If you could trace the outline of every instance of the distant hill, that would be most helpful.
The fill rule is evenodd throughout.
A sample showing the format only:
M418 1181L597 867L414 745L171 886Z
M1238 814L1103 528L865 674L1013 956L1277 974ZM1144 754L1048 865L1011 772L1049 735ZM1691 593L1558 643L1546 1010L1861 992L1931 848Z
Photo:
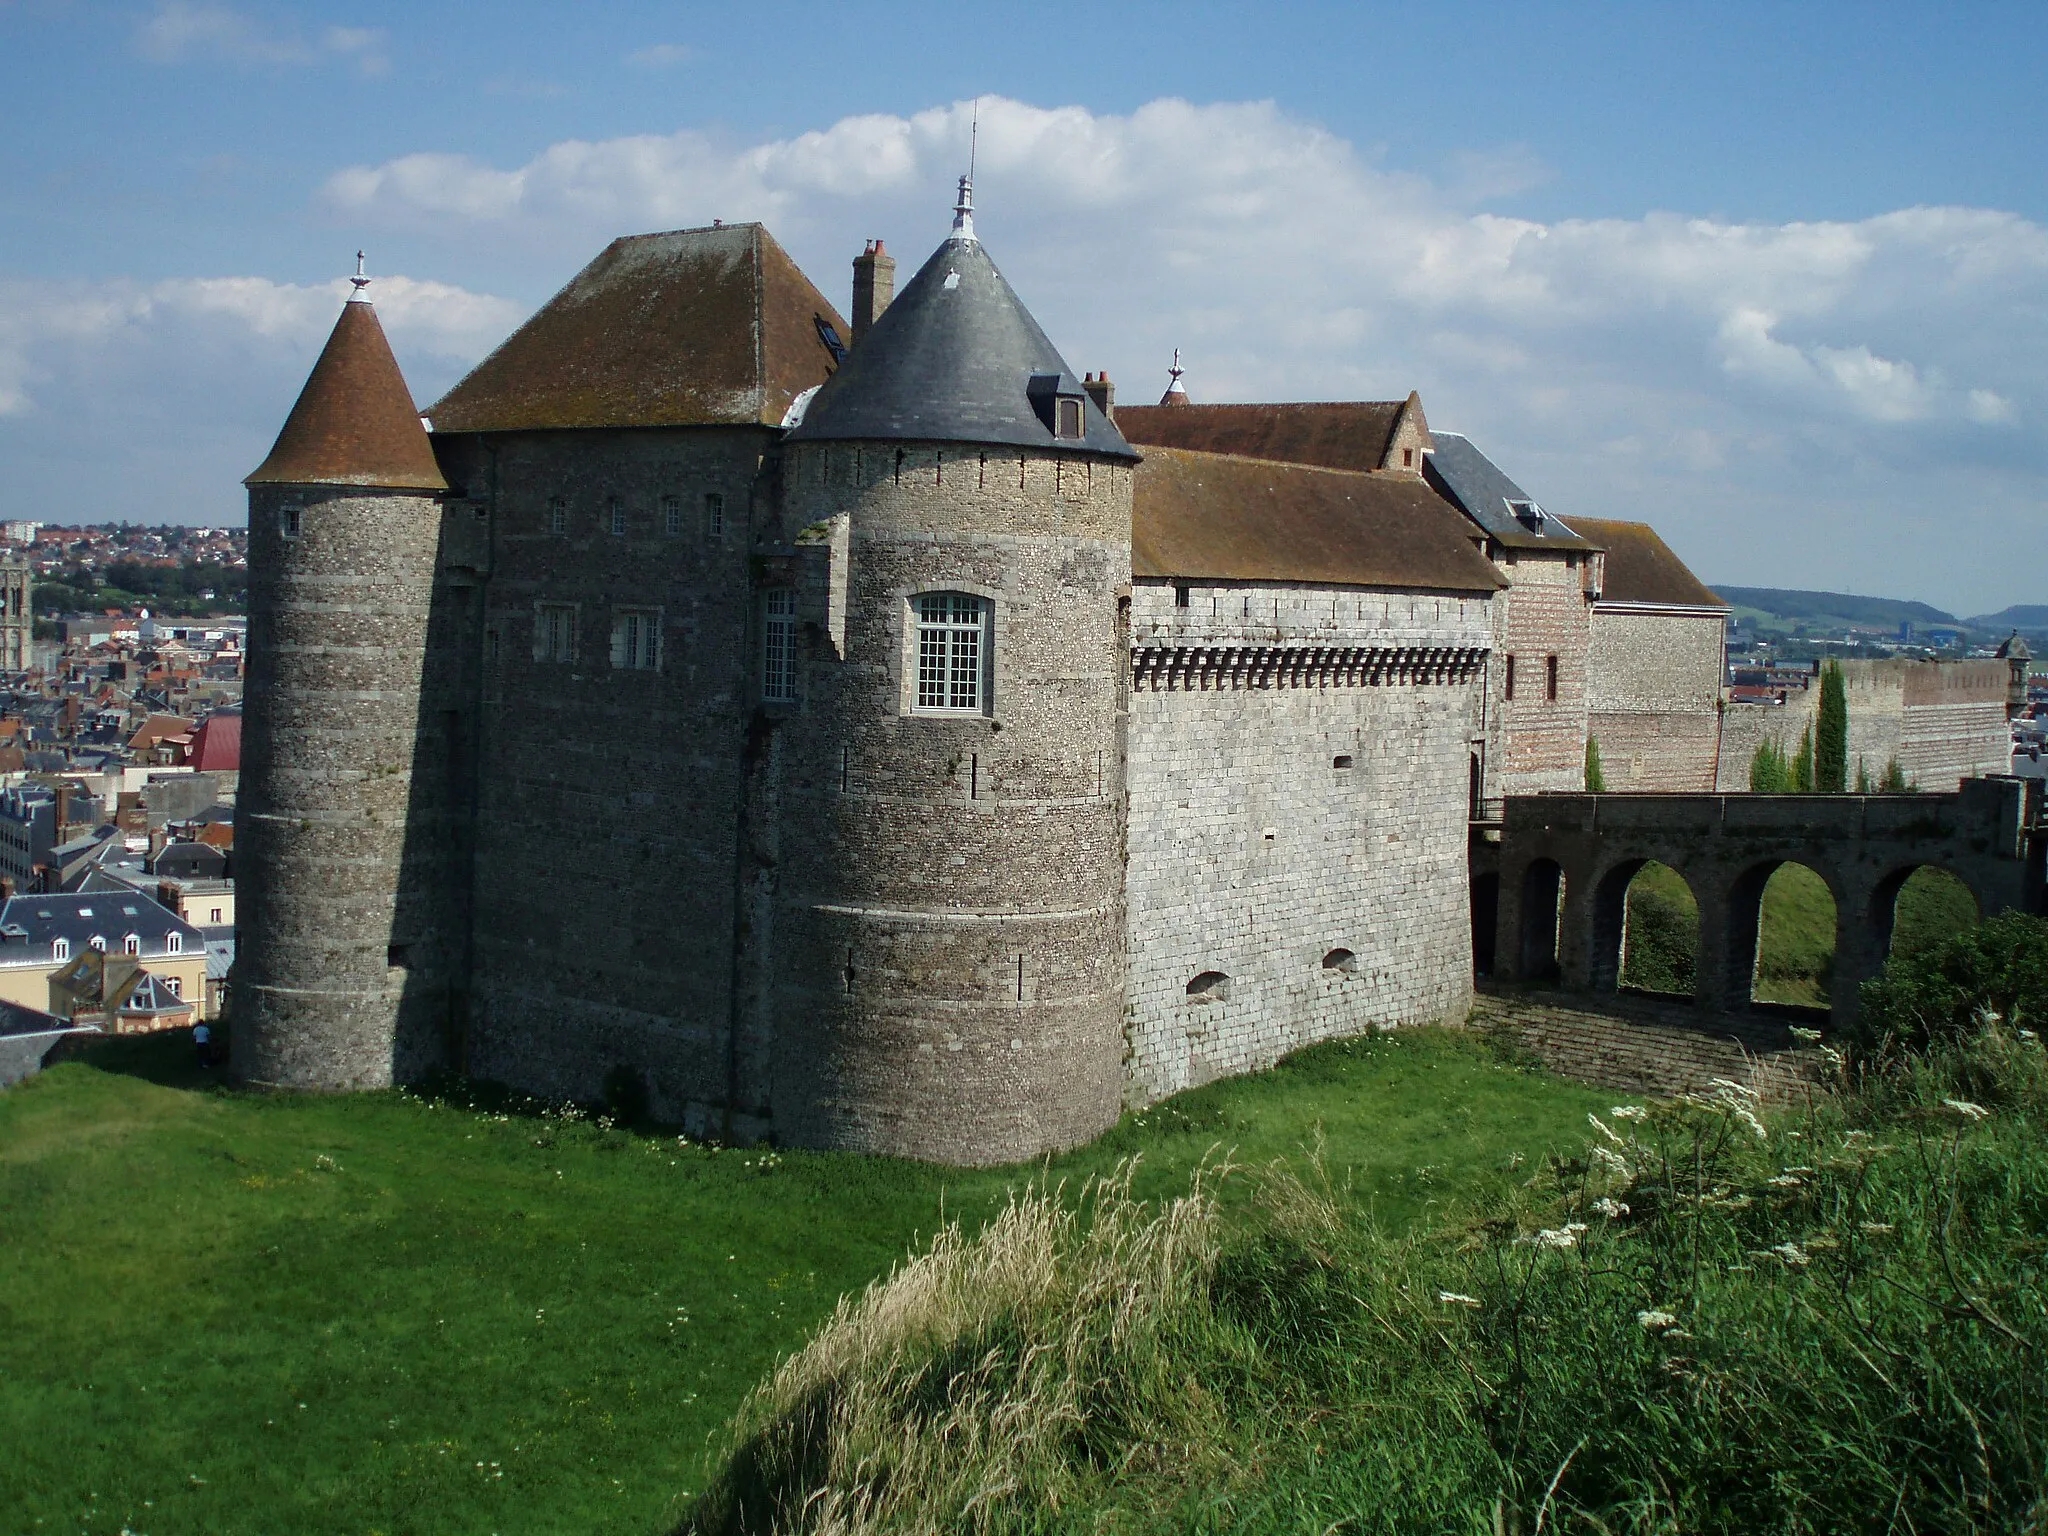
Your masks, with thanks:
M1972 627L1995 631L2026 630L2048 630L2048 605L2021 605L2010 606L1996 613L1974 617L1967 621Z
M1736 609L1751 609L1781 619L1819 625L1853 625L1894 629L1904 621L1918 626L1959 624L1954 616L1921 602L1859 596L1833 592L1716 585L1713 589ZM2048 616L2046 608L2034 610Z

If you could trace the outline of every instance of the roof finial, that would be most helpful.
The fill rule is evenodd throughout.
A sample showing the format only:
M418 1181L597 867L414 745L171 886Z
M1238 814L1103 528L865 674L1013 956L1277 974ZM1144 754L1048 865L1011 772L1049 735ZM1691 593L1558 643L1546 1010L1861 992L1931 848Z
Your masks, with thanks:
M353 286L354 290L350 297L351 302L369 302L365 290L372 280L365 274L364 259L364 252L359 249L356 260L356 271L349 279Z
M1180 351L1176 348L1173 353L1172 365L1169 370L1170 383L1160 402L1163 405L1184 405L1189 404L1185 389L1181 382L1184 371L1179 363Z
M974 241L972 198L973 175L978 144L978 112L979 98L976 98L970 132L970 158L969 171L959 179L953 231L955 237Z

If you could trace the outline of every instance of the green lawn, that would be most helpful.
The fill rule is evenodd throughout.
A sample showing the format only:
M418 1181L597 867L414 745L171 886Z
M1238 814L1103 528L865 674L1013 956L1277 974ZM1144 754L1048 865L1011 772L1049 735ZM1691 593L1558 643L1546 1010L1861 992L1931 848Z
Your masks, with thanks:
M853 1156L720 1150L559 1119L498 1115L392 1094L328 1098L245 1095L196 1082L183 1036L106 1045L94 1063L63 1066L0 1094L0 1504L8 1531L175 1532L657 1532L701 1481L709 1439L747 1390L848 1292L880 1274L946 1214L979 1217L1038 1168L962 1172ZM1258 1078L1211 1085L1134 1118L1042 1171L1073 1182L1142 1152L1141 1193L1184 1189L1187 1172L1219 1145L1250 1161L1297 1155L1322 1128L1329 1165L1395 1226L1427 1219L1435 1203L1503 1178L1514 1163L1583 1142L1586 1113L1614 1096L1504 1067L1477 1038L1426 1031L1317 1048Z

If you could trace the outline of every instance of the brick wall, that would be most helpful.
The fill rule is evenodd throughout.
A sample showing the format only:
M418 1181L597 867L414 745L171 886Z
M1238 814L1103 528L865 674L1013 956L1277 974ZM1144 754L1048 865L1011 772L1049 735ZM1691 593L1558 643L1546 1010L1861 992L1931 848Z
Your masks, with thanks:
M1311 642L1330 647L1437 648L1469 655L1463 670L1433 679L1372 682L1305 675L1250 683L1225 676L1137 684L1130 702L1128 1097L1141 1103L1216 1077L1261 1068L1303 1044L1360 1030L1461 1017L1470 995L1471 960L1465 872L1469 751L1481 724L1482 663L1491 628L1488 599L1272 587L1195 585L1187 608L1177 608L1171 583L1134 583L1131 640L1144 649ZM1191 997L1189 984L1209 972L1228 978Z
M1494 715L1490 794L1499 795L1582 789L1588 702L1588 661L1591 614L1583 590L1584 572L1561 553L1510 549L1503 554L1503 572L1513 585L1498 598L1491 693ZM1557 657L1558 687L1556 700L1548 698L1548 661ZM1514 698L1507 698L1507 657L1515 657Z

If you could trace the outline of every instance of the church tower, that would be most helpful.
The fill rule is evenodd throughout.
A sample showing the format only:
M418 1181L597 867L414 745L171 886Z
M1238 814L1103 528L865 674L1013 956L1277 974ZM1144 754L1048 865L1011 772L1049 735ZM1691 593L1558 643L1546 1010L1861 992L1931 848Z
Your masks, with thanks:
M422 690L445 479L364 287L359 258L356 286L269 456L245 482L249 490L249 655L237 828L241 918L232 1026L234 1069L251 1081L307 1089L376 1088L415 1075L440 1057L445 996L432 972L445 964L423 915L434 905L418 849L407 846L423 723Z
M778 722L782 817L774 924L774 1124L788 1141L954 1162L1011 1161L1084 1142L1114 1123L1121 1099L1125 978L1123 717L1134 453L1018 299L974 234L970 183L963 177L954 231L873 324L785 437L782 471L787 522L832 551L830 576L812 589L763 590L763 709Z

